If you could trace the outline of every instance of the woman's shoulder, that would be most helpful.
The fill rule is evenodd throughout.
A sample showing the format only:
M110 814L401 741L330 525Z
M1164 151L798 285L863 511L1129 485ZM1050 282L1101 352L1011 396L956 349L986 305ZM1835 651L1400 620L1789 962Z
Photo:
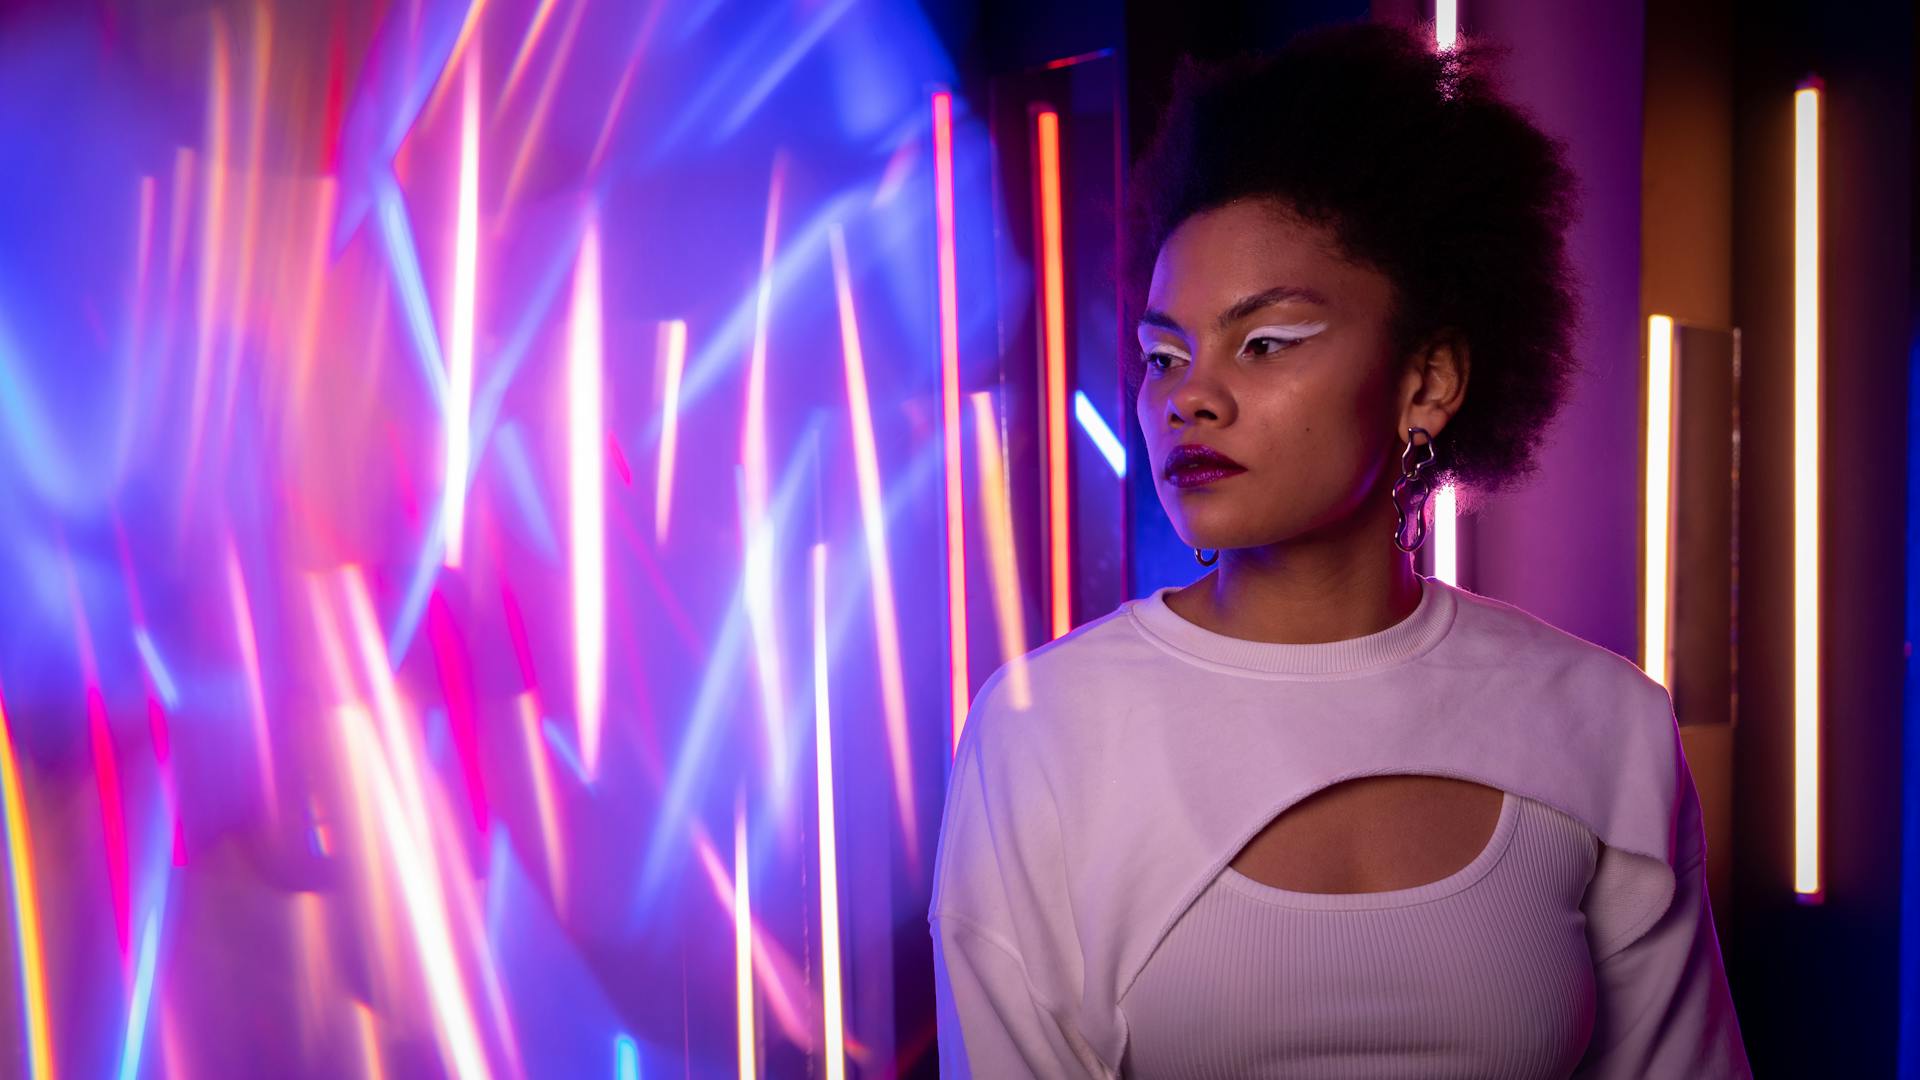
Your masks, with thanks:
M1530 669L1555 678L1573 678L1585 683L1597 683L1638 699L1667 699L1666 687L1647 675L1637 662L1607 647L1563 629L1520 605L1447 585L1456 595L1457 612L1452 649L1434 659L1439 663L1465 655L1492 658L1508 669Z
M1077 729L1076 718L1104 712L1104 702L1129 682L1137 682L1156 655L1130 624L1129 607L1138 601L1128 600L1116 608L1022 654L1007 659L989 674L974 695L965 726L970 728L980 721L983 728L1010 728L1029 738L1038 733Z

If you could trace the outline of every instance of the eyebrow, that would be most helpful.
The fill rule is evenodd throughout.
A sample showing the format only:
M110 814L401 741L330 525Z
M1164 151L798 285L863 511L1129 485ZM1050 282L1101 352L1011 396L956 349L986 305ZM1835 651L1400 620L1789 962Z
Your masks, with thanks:
M1215 322L1216 328L1223 333L1235 322L1267 306L1286 301L1300 301L1326 306L1326 299L1315 290L1302 286L1282 285L1240 299L1219 314ZM1140 319L1140 327L1153 326L1184 334L1184 328L1168 314L1157 309L1148 308Z

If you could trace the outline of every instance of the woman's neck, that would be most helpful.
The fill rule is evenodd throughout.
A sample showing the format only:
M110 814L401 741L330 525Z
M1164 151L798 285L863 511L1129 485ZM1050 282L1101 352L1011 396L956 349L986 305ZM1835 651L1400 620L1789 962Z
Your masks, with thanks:
M1222 550L1217 567L1194 583L1166 594L1166 604L1185 620L1228 637L1268 643L1309 644L1346 640L1378 632L1407 619L1419 603L1423 588L1410 559L1386 535L1376 541L1352 536L1319 542L1299 540L1256 548Z

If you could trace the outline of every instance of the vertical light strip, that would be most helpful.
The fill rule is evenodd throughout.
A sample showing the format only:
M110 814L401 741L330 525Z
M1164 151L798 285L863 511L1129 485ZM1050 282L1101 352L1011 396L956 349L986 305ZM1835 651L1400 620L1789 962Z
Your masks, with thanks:
M245 677L256 758L261 777L263 798L270 818L278 816L279 804L262 678L254 624L244 576L231 532L226 539L226 575L242 669Z
M948 630L952 703L951 728L956 741L969 704L970 690L967 591L963 540L964 525L957 313L957 269L953 175L951 93L942 91L933 95L933 118L938 280L939 291L942 412L946 514L946 548L948 579Z
M1455 486L1446 483L1436 490L1433 502L1434 547L1433 552L1433 576L1449 584L1458 584L1458 539Z
M1644 494L1642 667L1649 677L1672 689L1669 674L1674 413L1674 324L1670 316L1654 315L1649 319L1646 379L1647 405L1644 433L1645 488Z
M970 394L975 420L975 444L979 465L979 501L985 521L995 610L999 630L1001 651L1010 667L1009 678L1015 710L1024 710L1030 703L1031 697L1025 658L1027 633L1019 585L1008 478L990 395L986 390ZM957 750L960 732L956 730L953 747Z
M763 725L776 788L775 801L782 804L789 777L784 669L777 634L780 621L776 600L781 591L776 574L777 532L768 517L769 488L767 382L767 341L773 291L776 245L785 166L784 153L774 153L762 239L761 260L747 377L739 456L743 474L741 532L744 549L744 600L752 638Z
M838 222L830 226L828 236L839 310L850 423L853 437L856 481L873 596L876 646L879 655L883 710L903 845L910 865L917 865L919 833L913 795L913 767L908 745L904 669L900 648L901 638L885 526L885 499L881 488L875 435L843 232Z
M1821 354L1820 349L1819 82L1810 80L1795 92L1794 348L1793 391L1794 512L1793 665L1795 800L1795 889L1802 899L1816 901L1824 898L1820 854L1820 665L1819 559Z
M752 1080L756 1074L756 1042L754 1018L754 983L748 848L743 791L736 798L734 860L734 885L732 906L736 968L737 1053L741 1080Z
M31 1080L51 1080L55 1076L49 1007L31 835L19 770L4 702L0 699L0 811L4 811L4 827L19 964L20 999L25 1021L26 1056Z
M655 499L655 536L657 545L664 545L669 529L675 463L680 390L686 353L686 324L684 320L674 319L663 322L660 327L658 352L662 355L660 402L662 430L658 460Z
M462 556L473 394L477 277L479 50L468 52L463 67L460 156L457 187L451 314L448 337L449 391L445 412L445 455L442 503L445 566L459 568Z
M1040 227L1044 385L1044 419L1046 450L1051 637L1060 638L1071 630L1071 583L1069 518L1066 348L1059 117L1051 108L1037 113L1037 174Z
M844 1080L845 1060L840 934L832 729L830 720L829 669L827 658L826 589L827 549L822 542L812 546L813 625L813 668L816 757L816 790L819 861L824 1051L827 1080Z
M605 607L604 416L601 395L602 332L601 325L600 243L597 220L588 223L578 259L571 307L568 350L569 458L571 489L571 540L576 692L580 745L585 774L589 780L595 775L605 690Z
M529 768L541 830L549 886L556 912L566 911L565 848L552 772L546 753L538 704L534 691L528 688L515 698L520 720L523 748Z
M1451 585L1458 585L1459 537L1457 510L1457 494L1452 483L1438 488L1432 501L1433 563L1433 577ZM1439 51L1453 50L1457 42L1458 16L1458 0L1435 0L1435 44Z

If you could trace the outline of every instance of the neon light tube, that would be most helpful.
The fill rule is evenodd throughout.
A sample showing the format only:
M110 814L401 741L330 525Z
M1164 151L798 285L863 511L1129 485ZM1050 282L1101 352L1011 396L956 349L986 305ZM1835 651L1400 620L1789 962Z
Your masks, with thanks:
M602 352L600 246L597 221L588 225L578 258L571 309L568 344L569 460L571 487L571 540L576 692L581 757L589 781L596 771L605 689L606 592L605 588L604 425L601 395Z
M1037 174L1040 226L1046 465L1051 631L1055 639L1071 630L1071 582L1066 414L1066 344L1061 199L1061 175L1058 113L1050 109L1037 113Z
M1642 666L1649 677L1671 688L1669 668L1670 648L1674 402L1675 371L1673 358L1674 328L1670 316L1650 316L1646 378L1647 404L1644 432L1645 467L1642 614Z
M938 280L939 293L944 483L946 503L946 545L952 731L958 733L969 705L970 693L967 588L963 540L964 523L957 316L957 285L951 109L951 94L943 91L933 95L933 117Z
M825 1039L825 1063L828 1080L843 1080L845 1073L844 1019L841 956L832 736L829 705L829 667L827 659L826 584L827 546L817 542L812 548L813 620L813 673L816 725L816 787L822 956L823 1027Z
M1795 92L1795 143L1793 442L1794 521L1793 526L1793 674L1795 801L1794 889L1802 901L1819 902L1823 897L1820 851L1819 745L1820 741L1819 600L1820 343L1819 82L1811 81Z
M477 244L479 71L476 54L469 54L464 65L460 152L456 208L451 315L449 331L449 392L445 414L445 458L441 508L445 549L444 565L453 569L461 565L471 431L477 290Z

